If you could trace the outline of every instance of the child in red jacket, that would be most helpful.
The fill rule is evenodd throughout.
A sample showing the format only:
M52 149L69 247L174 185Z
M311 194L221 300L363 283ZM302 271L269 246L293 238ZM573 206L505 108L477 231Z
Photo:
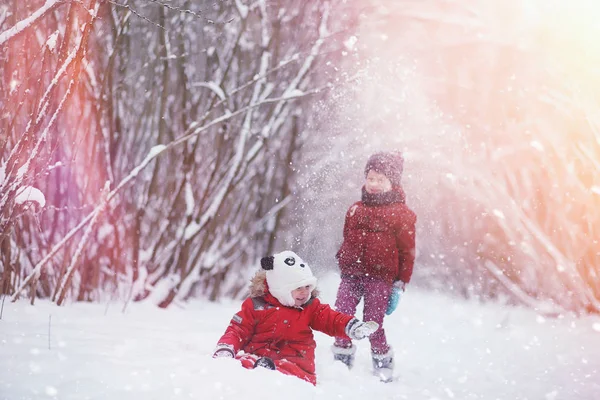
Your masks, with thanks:
M332 310L328 305L320 303L315 290L317 281L308 265L292 251L286 251L261 259L262 268L251 281L250 296L242 304L241 310L234 315L228 327L216 346L213 357L236 357L246 369L260 366L298 377L316 385L315 364L315 342L312 330L317 330L332 336L356 339L363 339L378 329L378 324L371 322L362 322L351 316Z
M391 313L397 303L400 293L411 278L415 254L415 233L416 215L405 203L405 196L401 184L403 165L403 159L400 153L379 152L372 155L367 162L365 169L365 183L363 187L361 200L353 204L347 211L343 231L343 242L336 256L341 272L341 280L335 305L338 311L353 315L360 300L364 297L364 319L375 321L381 326L370 338L374 372L384 381L391 381L393 369L393 352L386 339L383 324L384 315ZM334 358L351 367L356 349L347 337L338 336L333 347Z

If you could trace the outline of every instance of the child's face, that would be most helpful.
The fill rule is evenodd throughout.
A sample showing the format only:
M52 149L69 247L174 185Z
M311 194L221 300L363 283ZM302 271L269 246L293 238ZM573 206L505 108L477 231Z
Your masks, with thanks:
M390 180L383 174L377 172L371 169L366 176L365 189L370 194L374 194L386 192L392 190L392 185Z
M309 299L311 294L310 287L311 286L303 286L291 291L292 297L293 298L295 302L295 306L301 306L306 303Z

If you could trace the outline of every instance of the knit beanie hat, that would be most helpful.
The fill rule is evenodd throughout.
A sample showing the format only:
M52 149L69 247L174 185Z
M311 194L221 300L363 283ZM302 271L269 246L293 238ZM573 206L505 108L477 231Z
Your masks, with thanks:
M393 152L377 152L370 156L365 167L365 177L371 169L384 175L389 179L393 186L400 186L402 176L404 159L402 153L398 151Z
M310 293L316 286L317 280L310 268L298 255L289 250L278 253L273 256L265 257L261 258L261 266L266 272L266 279L270 293L283 305L291 307L295 305L291 292L299 287L310 286Z

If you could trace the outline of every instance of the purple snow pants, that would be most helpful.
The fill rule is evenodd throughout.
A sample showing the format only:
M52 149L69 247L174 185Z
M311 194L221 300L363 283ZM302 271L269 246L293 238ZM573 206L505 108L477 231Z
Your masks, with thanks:
M378 354L386 354L389 350L389 346L386 339L383 327L383 322L389 299L390 294L392 289L392 285L379 279L364 276L360 277L352 276L342 276L341 282L338 291L335 306L337 310L349 315L355 315L356 307L364 295L364 310L363 321L374 321L381 325L379 329L369 337L372 352ZM335 342L335 346L347 348L352 345L351 340L340 337L336 337Z

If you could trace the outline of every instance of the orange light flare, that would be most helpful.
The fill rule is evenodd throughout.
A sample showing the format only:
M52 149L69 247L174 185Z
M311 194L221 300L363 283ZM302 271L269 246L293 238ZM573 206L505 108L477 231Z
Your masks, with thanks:
M527 178L542 186L548 198L533 199L546 211L555 207L566 220L579 222L590 215L591 206L599 200L600 168L600 0L459 0L451 2L421 1L386 2L386 10L362 17L358 33L359 63L365 77L358 81L354 105L340 104L348 125L371 135L358 151L365 152L398 145L407 150L411 165L419 175L418 186L449 174L458 177L485 171L488 166L493 174L503 171L492 164L520 166L530 174ZM531 193L517 187L514 197L527 196Z
M586 85L585 89L591 89L588 85L592 85L595 90L600 84L600 39L600 2L592 0L556 1L549 2L535 1L538 10L534 23L535 32L537 33L536 50L540 50L545 56L550 68L554 67L553 63L561 67L565 75L565 79L574 84Z

